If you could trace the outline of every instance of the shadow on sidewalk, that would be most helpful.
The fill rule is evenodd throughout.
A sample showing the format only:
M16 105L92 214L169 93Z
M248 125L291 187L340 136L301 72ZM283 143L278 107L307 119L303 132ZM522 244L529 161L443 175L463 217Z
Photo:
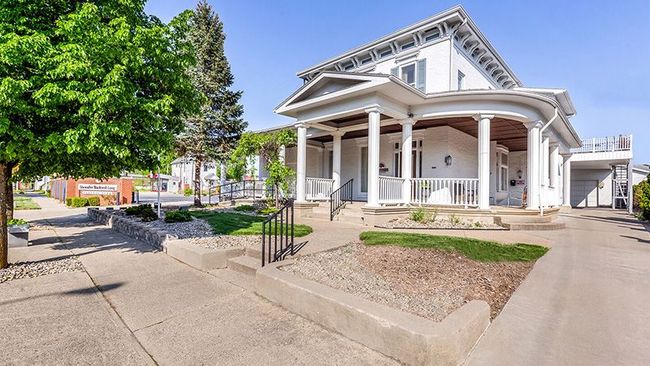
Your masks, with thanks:
M34 296L29 296L0 302L0 307L3 306L22 302L35 299L61 295L64 296L84 296L91 295L108 292L124 285L124 282L117 282L96 287L95 286L82 288L66 291L60 292L56 292L41 294Z

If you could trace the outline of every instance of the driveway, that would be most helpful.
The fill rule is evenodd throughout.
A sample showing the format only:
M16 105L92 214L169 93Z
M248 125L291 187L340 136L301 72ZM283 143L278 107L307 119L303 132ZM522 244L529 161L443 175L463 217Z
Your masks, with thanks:
M540 260L481 339L467 362L471 365L636 365L647 364L650 357L650 233L636 220L621 212L607 209L574 209L571 214L563 215L568 229L542 234L553 242L552 250Z
M116 364L150 364L297 365L393 365L394 361L267 302L236 282L228 281L226 276L198 271L140 242L101 226L96 226L77 210L71 210L65 216L65 209L47 198L35 198L44 210L19 213L45 226L34 233L34 246L10 250L10 261L43 260L77 255L86 270L11 281L0 284L0 339L5 347L0 354L0 364L51 364L55 363Z

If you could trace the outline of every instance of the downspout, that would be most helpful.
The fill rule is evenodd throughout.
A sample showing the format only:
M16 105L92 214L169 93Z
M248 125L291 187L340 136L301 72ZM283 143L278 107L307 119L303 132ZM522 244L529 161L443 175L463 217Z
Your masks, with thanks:
M453 61L454 41L454 37L458 29L459 29L468 22L466 17L462 22L462 23L454 27L449 33L450 46L449 61L449 91L452 91L453 75Z
M543 197L542 190L542 180L543 176L544 164L539 164L540 167L539 170L540 175L538 181L538 191L540 211L540 216L544 215ZM557 106L554 110L554 115L541 129L539 135L540 141L538 141L540 154L543 156L542 151L542 147L543 131L547 128L556 120L559 115Z

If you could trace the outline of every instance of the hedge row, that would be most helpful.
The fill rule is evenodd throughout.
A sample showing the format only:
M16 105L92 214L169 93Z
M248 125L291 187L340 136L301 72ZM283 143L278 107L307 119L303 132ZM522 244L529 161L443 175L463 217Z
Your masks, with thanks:
M97 195L92 197L70 197L66 198L66 205L70 207L74 207L76 208L90 206L99 206L100 204L100 199Z

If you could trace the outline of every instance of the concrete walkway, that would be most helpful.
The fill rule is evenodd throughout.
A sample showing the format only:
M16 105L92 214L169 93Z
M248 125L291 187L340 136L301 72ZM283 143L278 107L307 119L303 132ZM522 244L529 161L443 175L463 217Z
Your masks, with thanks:
M85 268L85 272L64 273L31 279L14 280L0 285L0 339L8 346L0 354L0 364L41 364L64 363L113 364L162 364L285 365L289 364L316 365L393 365L394 361L269 303L248 290L213 275L196 270L146 245L101 226L95 226L76 211L71 210L65 215L65 208L44 197L35 199L45 209L38 211L21 211L18 216L26 217L46 227L34 232L36 245L26 248L10 249L10 261L41 260L77 255Z
M618 211L590 209L576 210L564 217L568 229L543 234L553 241L553 249L540 260L481 339L468 361L469 365L636 365L648 364L650 358L650 241L650 233L634 219Z

